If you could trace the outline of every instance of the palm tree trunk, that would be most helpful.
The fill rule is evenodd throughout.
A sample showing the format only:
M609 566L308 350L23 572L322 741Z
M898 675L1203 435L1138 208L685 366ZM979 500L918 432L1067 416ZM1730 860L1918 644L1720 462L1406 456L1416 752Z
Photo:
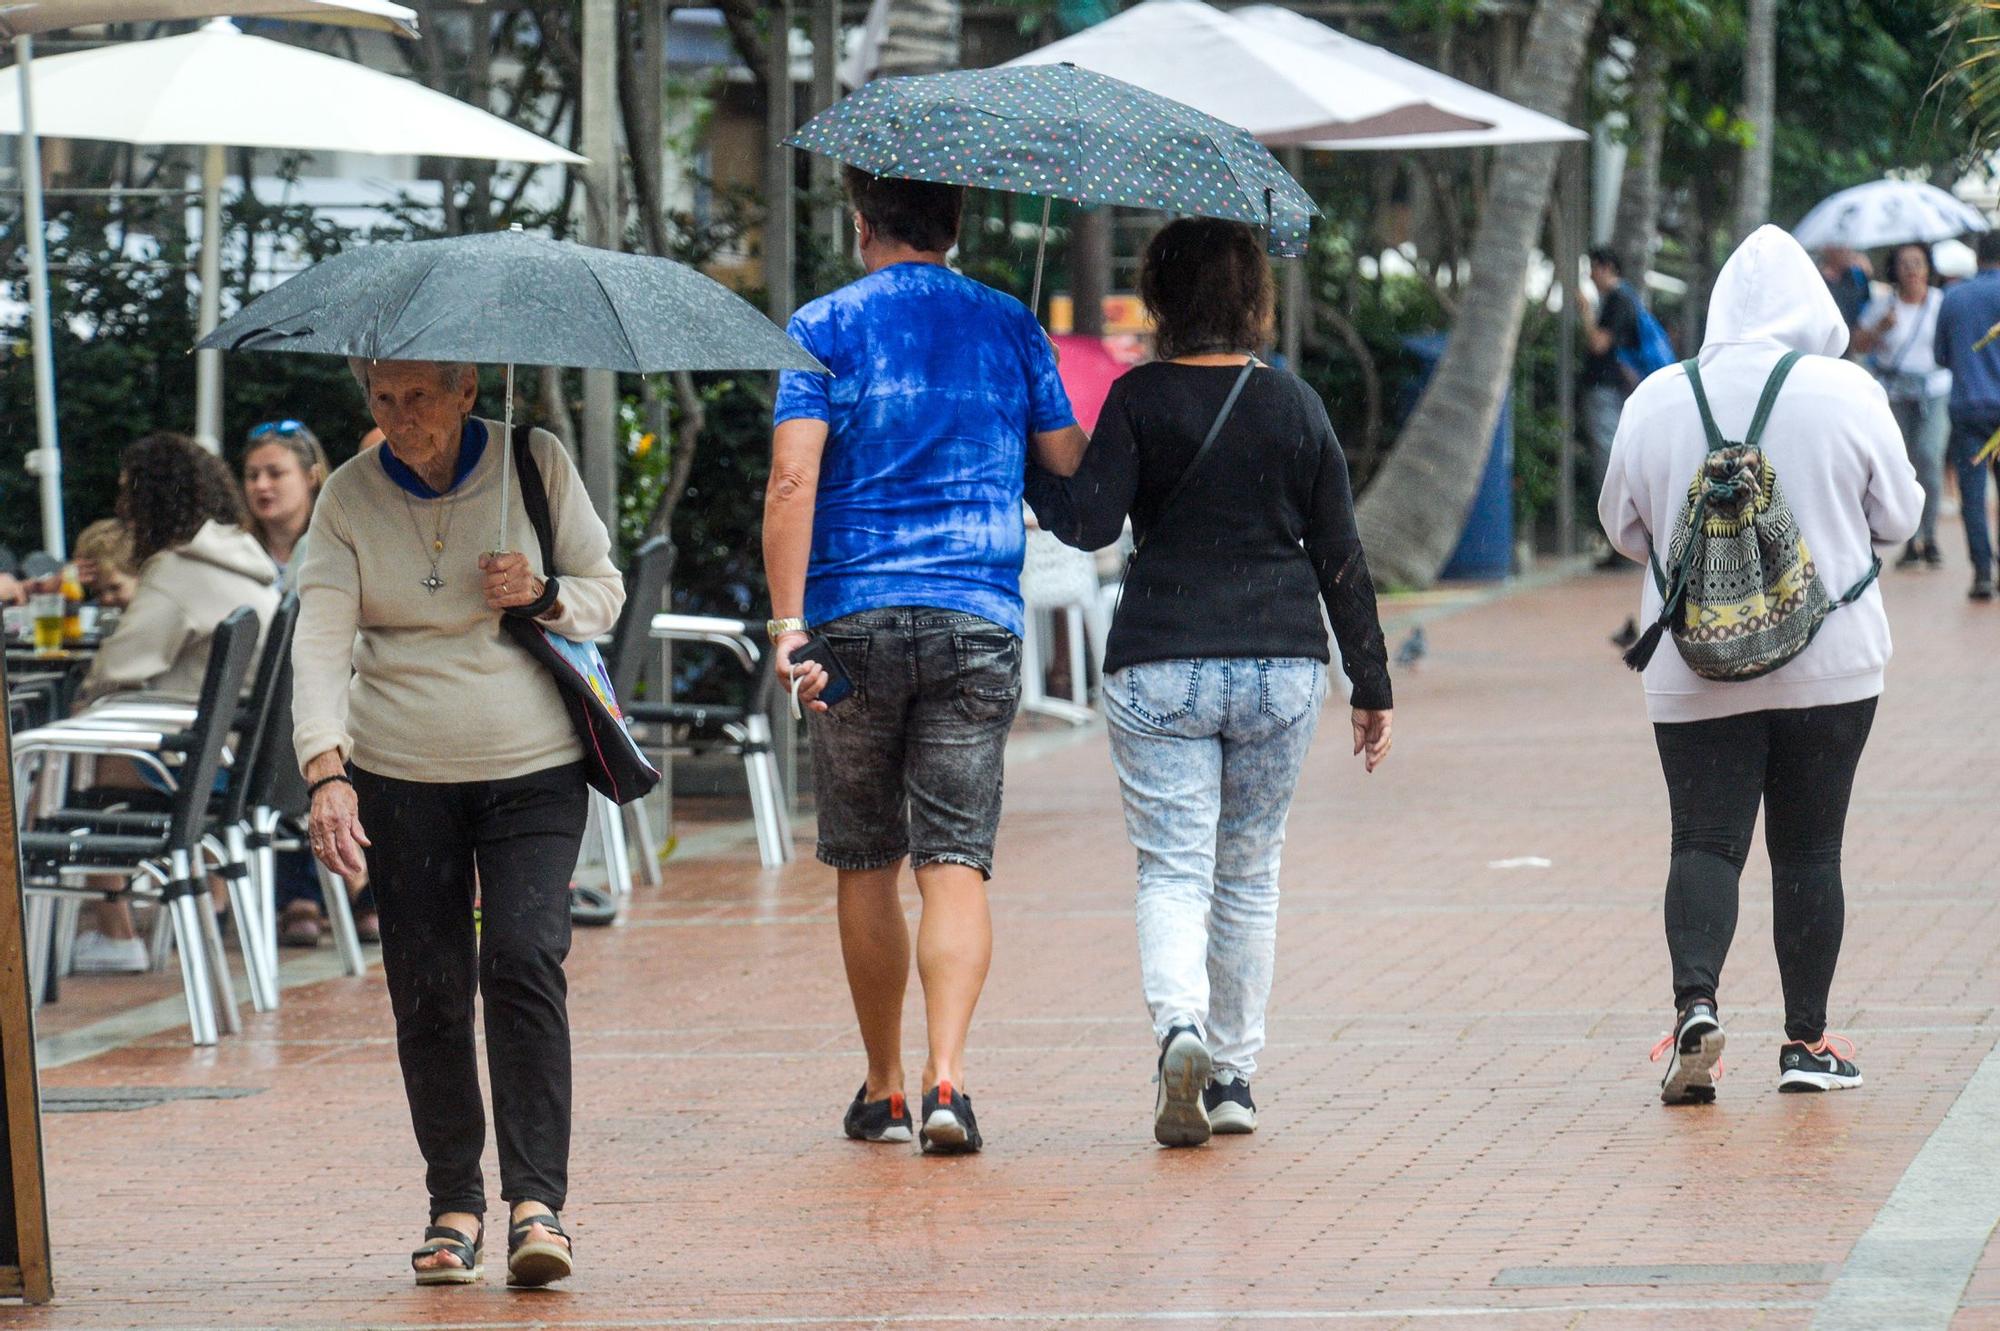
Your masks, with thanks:
M1499 148L1470 258L1470 273L1450 342L1424 396L1358 508L1361 533L1376 573L1389 585L1426 586L1433 582L1456 546L1485 465L1502 402L1510 386L1526 295L1526 275L1553 185L1558 149L1549 144ZM1540 0L1530 22L1525 51L1506 92L1510 99L1559 117L1567 111L1602 0Z
M1734 233L1738 243L1770 218L1771 203L1775 86L1775 32L1777 0L1748 0L1745 57L1743 117L1750 129L1750 138L1743 148Z
M1665 85L1663 63L1656 49L1648 45L1639 51L1632 68L1631 101L1634 133L1623 176L1612 243L1632 277L1636 288L1644 295L1644 277L1656 252L1665 120Z

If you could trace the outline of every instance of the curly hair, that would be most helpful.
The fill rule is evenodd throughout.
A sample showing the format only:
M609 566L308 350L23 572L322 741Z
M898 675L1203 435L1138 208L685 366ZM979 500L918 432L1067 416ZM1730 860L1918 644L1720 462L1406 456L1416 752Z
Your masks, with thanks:
M1138 281L1138 294L1155 324L1155 348L1160 359L1219 350L1251 351L1268 339L1275 307L1275 289L1269 264L1253 229L1240 222L1210 218L1185 218L1168 223L1148 243Z
M118 513L131 530L134 563L141 565L159 552L188 543L208 520L241 526L245 515L236 481L222 461L182 434L161 431L145 436L128 447L122 457Z

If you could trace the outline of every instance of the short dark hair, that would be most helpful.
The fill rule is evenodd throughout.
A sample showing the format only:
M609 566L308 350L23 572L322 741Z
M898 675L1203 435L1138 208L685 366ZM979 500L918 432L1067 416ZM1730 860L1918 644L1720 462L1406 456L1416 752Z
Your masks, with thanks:
M156 553L188 543L208 520L242 526L244 513L238 484L223 461L186 436L165 431L146 435L128 447L122 457L118 512L131 529L134 562L141 566Z
M1591 247L1588 253L1589 262L1593 265L1604 265L1620 276L1624 276L1624 267L1618 252L1608 245Z
M958 241L965 192L962 186L895 177L877 176L850 165L843 168L844 185L851 204L875 232L923 252L945 252Z
M1976 256L1978 264L1982 266L1991 266L2000 265L2000 231L1991 230L1979 234L1976 243Z
M1209 350L1252 350L1267 340L1275 307L1275 290L1270 266L1256 232L1245 223L1213 218L1185 218L1168 223L1148 243L1138 279L1138 292L1155 325L1155 347L1161 360Z

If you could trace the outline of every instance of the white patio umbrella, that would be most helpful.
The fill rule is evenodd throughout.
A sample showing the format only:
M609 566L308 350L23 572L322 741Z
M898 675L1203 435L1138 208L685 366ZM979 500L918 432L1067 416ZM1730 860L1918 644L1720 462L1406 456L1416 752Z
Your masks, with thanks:
M1270 36L1393 82L1440 105L1488 123L1481 127L1385 134L1355 133L1312 137L1304 146L1334 150L1365 150L1476 147L1526 143L1581 141L1589 137L1585 131L1346 34L1297 12L1272 4L1259 4L1232 11L1231 17Z
M1318 139L1487 129L1490 122L1409 85L1329 57L1196 0L1148 0L1110 19L1009 62L1014 65L1073 64L1185 103L1245 129L1269 144Z
M1935 243L1990 229L1983 213L1946 191L1924 182L1885 179L1841 190L1815 206L1793 230L1794 238L1807 249L1834 247L1868 249L1903 243Z
M143 144L186 144L204 147L200 331L204 335L219 322L221 191L225 147L274 148L580 164L583 158L479 108L350 61L242 33L223 18L190 35L103 48L39 61L35 69L37 130L48 135ZM198 353L196 434L214 447L220 432L220 353ZM0 133L19 133L23 126L8 113L11 70L0 72Z
M412 38L417 37L416 11L385 0L0 0L0 37L14 40L22 137L20 157L28 247L31 334L38 445L34 460L40 483L45 550L60 559L66 551L62 511L60 445L56 422L46 246L39 147L33 111L33 34L95 24L203 19L226 13L381 30Z

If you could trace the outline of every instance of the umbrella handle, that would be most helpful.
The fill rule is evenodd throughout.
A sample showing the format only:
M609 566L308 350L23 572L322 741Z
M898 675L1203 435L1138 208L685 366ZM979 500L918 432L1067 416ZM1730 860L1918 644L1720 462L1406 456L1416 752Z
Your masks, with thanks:
M1043 273L1052 203L1052 196L1045 196L1032 288L1031 299L1028 306L1038 322L1040 318L1039 299L1042 286Z

